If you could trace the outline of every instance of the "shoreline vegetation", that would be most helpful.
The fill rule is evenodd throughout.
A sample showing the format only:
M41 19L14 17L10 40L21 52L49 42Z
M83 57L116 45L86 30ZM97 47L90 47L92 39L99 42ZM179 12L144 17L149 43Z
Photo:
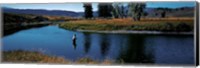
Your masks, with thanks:
M33 23L28 23L14 24L4 24L4 31L3 36L4 36L14 33L18 31L27 29L32 28L46 26L52 24L51 22L37 22ZM6 28L5 29L5 27L6 27Z
M2 54L2 62L9 62L7 63L11 62L14 63L12 62L29 63L49 63L64 64L75 64L73 63L78 64L109 64L118 63L122 64L123 62L124 61L116 62L113 60L106 59L102 61L98 61L90 58L88 57L83 57L77 60L73 61L65 59L61 57L58 57L46 55L38 51L31 51L17 50L13 50L11 51L3 51Z
M195 33L193 32L167 32L153 31L135 31L131 30L131 31L124 30L120 30L108 31L104 31L90 30L75 30L81 32L85 32L98 33L107 33L120 34L164 34L169 35L167 34L174 35L172 34L176 35L180 35L178 34L185 35L192 35Z
M10 13L3 12L2 16L3 15L4 16L3 21L3 36L7 36L8 35L16 32L22 30L36 27L40 27L49 25L59 23L61 21L77 20L78 20L78 19L70 17L56 16L39 15L28 14L24 14Z
M142 18L141 21L134 21L130 18L126 18L122 19L91 19L81 20L65 22L59 24L59 27L70 30L73 30L83 32L89 32L106 33L130 33L147 34L191 34L189 35L193 34L194 23L193 18Z

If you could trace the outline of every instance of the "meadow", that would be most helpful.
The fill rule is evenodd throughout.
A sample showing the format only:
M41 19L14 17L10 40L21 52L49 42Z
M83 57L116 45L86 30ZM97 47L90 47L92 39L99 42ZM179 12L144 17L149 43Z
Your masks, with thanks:
M130 18L122 18L120 19L86 19L74 21L62 22L64 23L59 24L60 27L71 30L91 30L104 31L121 30L129 30L144 31L142 30L149 31L158 31L175 32L186 32L193 31L194 23L193 18L142 18L141 21L134 21Z

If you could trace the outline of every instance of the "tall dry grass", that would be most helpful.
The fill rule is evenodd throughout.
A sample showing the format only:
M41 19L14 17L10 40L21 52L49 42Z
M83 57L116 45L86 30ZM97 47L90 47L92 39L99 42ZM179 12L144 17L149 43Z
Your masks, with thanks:
M77 29L86 30L142 30L159 31L192 31L193 29L194 22L192 18L157 18L142 18L141 21L134 21L130 18L126 18L122 19L101 19L85 20L81 20L65 22L61 24L60 23L60 27L67 29L74 30L79 30Z
M15 50L11 51L3 51L2 56L2 62L23 63L48 63L63 64L111 64L116 63L115 61L108 59L107 59L100 61L95 60L88 57L83 57L74 61L73 61L66 59L65 59L61 57L52 56L46 55L38 51L28 51L18 50ZM119 63L121 62L116 62Z

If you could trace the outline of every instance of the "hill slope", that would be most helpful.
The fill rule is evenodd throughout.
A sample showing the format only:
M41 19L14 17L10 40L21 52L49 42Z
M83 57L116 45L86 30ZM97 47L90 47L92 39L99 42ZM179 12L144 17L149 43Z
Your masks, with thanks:
M2 10L3 12L12 13L16 13L20 14L18 13L23 14L29 14L40 15L44 15L59 16L64 16L77 17L81 17L82 15L82 13L75 12L71 11L55 10L51 10L37 9L19 9L7 8L3 7Z

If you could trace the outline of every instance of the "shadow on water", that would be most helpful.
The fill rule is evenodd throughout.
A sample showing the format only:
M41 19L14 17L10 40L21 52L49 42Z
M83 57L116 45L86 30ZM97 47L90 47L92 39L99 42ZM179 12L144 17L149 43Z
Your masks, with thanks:
M99 35L99 44L97 43L100 47L99 46L101 56L103 57L101 58L105 58L107 55L111 47L111 44L116 43L115 45L121 49L121 51L119 51L119 54L117 60L122 60L127 63L154 63L154 60L153 51L147 52L146 49L145 42L146 36L144 35L132 35L126 34L128 35L123 35L124 40L124 42L120 36L120 38L116 38L114 39L118 39L118 41L116 42L111 42L114 38L111 37L110 36L109 34L103 34ZM86 54L90 51L91 45L91 41L92 43L91 38L92 38L90 33L83 33L84 37L84 50ZM147 49L154 50L151 48L147 48ZM118 36L120 35L115 35Z
M105 57L107 55L111 44L110 39L108 35L109 34L101 34L103 35L99 35L99 42L98 40L99 44L98 43L94 43L97 44L101 47L99 47L100 51L102 57ZM84 50L86 54L89 52L92 44L91 45L92 41L91 38L92 40L91 33L89 33L85 32L84 34L83 32L84 38Z
M75 60L78 58L86 56L85 55L97 60L103 60L109 58L117 61L121 61L128 64L131 63L141 63L162 64L194 64L194 53L193 38L195 36L177 35L154 35L132 34L118 34L90 33L76 32L77 36L77 40L72 41L72 36L69 36L74 34L74 32L72 31L61 29L56 26L47 26L47 27L31 30L22 31L17 34L14 34L8 37L4 37L3 40L4 45L3 50L13 50L18 49L29 50L32 48L42 48L45 50L47 50L46 54L52 53L59 56L62 55L65 57L63 58ZM27 47L27 43L29 46L31 47ZM15 45L18 44L18 46ZM67 46L70 45L72 46Z
M89 52L91 45L91 41L90 34L88 33L83 33L84 37L85 37L84 40L85 41L84 44L84 50L86 54Z
M15 33L22 30L26 30L32 28L36 28L43 27L48 25L50 24L44 24L34 25L22 26L18 24L19 25L10 25L8 26L4 25L3 28L3 36L7 36Z
M128 35L127 45L126 49L122 51L122 49L118 58L118 60L122 60L127 63L154 63L154 55L153 57L152 53L148 54L149 55L145 54L145 43L144 45L145 41L144 43L145 39L145 36L143 35Z
M101 34L100 42L99 40L100 44L101 54L103 57L107 55L109 50L110 46L109 38L107 34L103 34L102 36Z

